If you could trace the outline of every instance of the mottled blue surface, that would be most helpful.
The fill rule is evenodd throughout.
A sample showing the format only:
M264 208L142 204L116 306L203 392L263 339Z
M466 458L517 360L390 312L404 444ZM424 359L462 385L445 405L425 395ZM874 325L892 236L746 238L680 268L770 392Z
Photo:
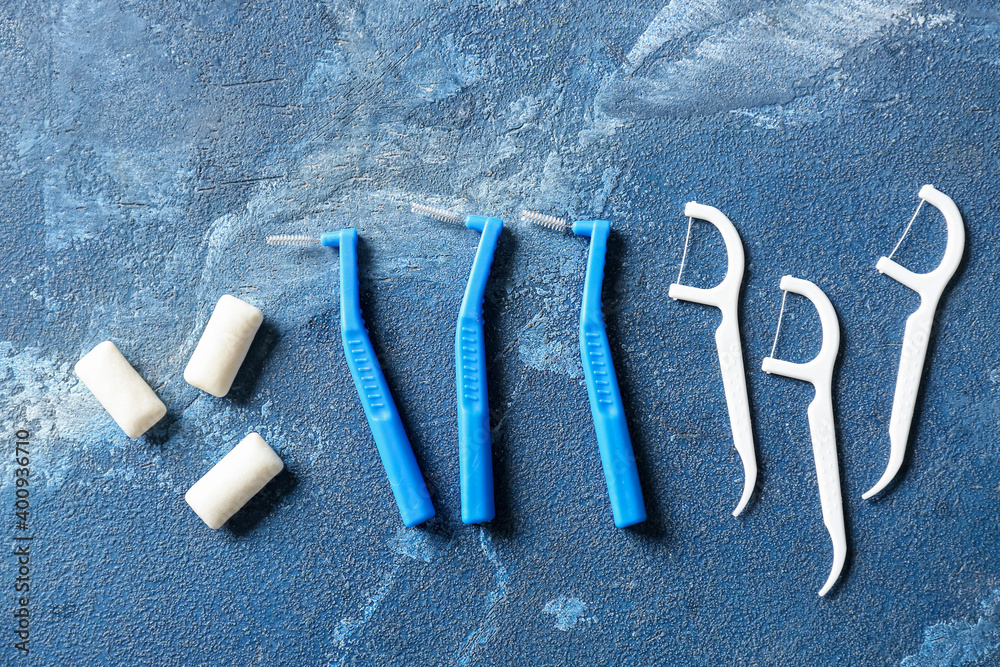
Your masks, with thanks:
M0 14L0 239L7 252L0 269L0 504L5 541L14 536L13 432L32 431L32 654L19 658L13 646L14 558L0 558L0 663L48 665L498 665L997 665L1000 343L997 327L1000 16L992 2L677 0L661 5L497 1L477 3L208 2L5 0ZM965 260L941 304L904 472L884 499L860 500L886 466L892 391L904 321L918 297L873 268L899 238L924 183L933 183L961 207L969 231ZM815 596L830 567L831 547L821 518L805 410L811 388L758 371L774 334L783 273L815 281L830 297L842 318L843 346L834 384L850 550L847 573L827 598ZM651 518L635 530L614 529L582 379L576 325L588 242L517 223L521 208L614 221L605 294L608 326ZM762 475L746 515L733 519L743 475L730 436L713 336L718 311L666 299L684 240L683 203L692 199L720 207L741 230L748 256L741 325ZM409 215L412 199L507 219L487 294L487 346L497 489L497 519L483 529L460 524L453 366L454 321L478 235ZM336 251L268 248L264 234L323 231L346 225L359 228L363 305L373 338L439 514L419 530L402 527L344 361L339 338ZM185 490L250 430L258 430L284 458L288 469L224 529L210 532L182 501ZM266 321L230 396L218 400L185 384L181 373L213 305L226 292L262 308ZM71 372L75 361L104 338L113 340L169 406L168 417L143 439L129 441ZM944 247L942 219L926 206L895 259L916 271L934 267ZM790 298L777 355L803 361L819 347L818 319L805 300ZM696 224L684 281L706 287L722 277L723 245L708 225Z

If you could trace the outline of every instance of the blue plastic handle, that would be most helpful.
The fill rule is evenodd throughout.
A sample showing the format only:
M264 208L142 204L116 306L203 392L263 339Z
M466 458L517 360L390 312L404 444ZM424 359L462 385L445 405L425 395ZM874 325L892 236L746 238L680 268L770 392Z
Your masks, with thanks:
M360 307L357 250L358 231L351 228L321 235L321 243L325 246L340 248L340 260L341 334L347 362L394 495L404 526L414 526L434 516L435 512L423 478L368 335Z
M578 235L591 237L591 241L582 302L580 326L580 342L583 367L604 472L616 527L621 528L644 521L646 513L634 455L604 323L601 298L607 243L611 223L603 220L574 222L572 229Z
M466 525L489 521L495 517L494 487L485 358L483 305L485 289L497 243L504 225L499 218L471 215L466 218L466 226L482 234L459 313L456 331L457 412L458 416L461 501L462 520Z

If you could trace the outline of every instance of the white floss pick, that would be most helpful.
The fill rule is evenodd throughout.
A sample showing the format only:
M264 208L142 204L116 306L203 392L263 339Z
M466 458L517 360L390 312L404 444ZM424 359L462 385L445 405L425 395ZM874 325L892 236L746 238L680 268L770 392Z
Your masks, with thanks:
M200 518L212 529L218 529L241 508L284 468L283 462L260 435L252 432L248 435L189 489L185 496L186 501Z
M811 383L814 388L814 397L807 409L807 414L817 475L823 521L831 537L833 549L833 562L830 574L818 595L825 596L840 577L846 561L847 549L846 525L844 517L832 392L833 373L840 346L840 328L838 316L830 300L820 288L812 282L787 275L782 277L779 286L785 294L789 292L804 296L812 302L819 314L822 331L822 342L820 352L810 362L796 363L774 358L785 301L783 296L772 352L762 363L762 370L769 374L775 374Z
M137 438L143 434L166 414L166 407L140 375L135 370L111 341L105 341L99 344L76 363L75 373L122 429L129 438Z
M193 386L221 398L227 394L263 320L263 313L257 308L231 295L223 295L218 302L193 353L184 373L184 379Z

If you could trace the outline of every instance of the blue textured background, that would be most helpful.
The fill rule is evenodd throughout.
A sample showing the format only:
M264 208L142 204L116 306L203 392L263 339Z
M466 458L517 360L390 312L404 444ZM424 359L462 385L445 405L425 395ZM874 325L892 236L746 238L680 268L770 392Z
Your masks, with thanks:
M13 431L30 427L33 446L33 653L20 659L13 647L14 558L0 558L0 662L43 665L446 664L471 665L998 665L1000 586L997 553L1000 362L996 288L1000 17L993 2L674 0L664 7L616 2L199 2L6 0L0 10L0 265L0 502L7 536L13 532ZM873 269L899 238L924 183L933 183L959 204L969 229L965 261L941 304L904 473L888 495L872 504L859 498L880 476L888 456L888 418L904 320L918 297ZM815 596L829 569L832 549L821 519L805 413L810 387L758 371L774 333L785 272L819 283L839 310L844 340L835 382L841 466L851 553L843 580L825 600ZM612 526L580 365L576 328L587 241L521 225L515 216L524 207L614 223L605 293L607 320L651 519L635 530ZM452 351L454 321L478 236L408 214L411 199L507 219L487 294L488 357L499 518L483 529L460 524ZM693 199L722 208L741 230L748 256L741 325L762 474L746 516L731 518L743 477L730 435L713 336L717 311L666 299L684 245L683 203ZM402 529L343 357L338 333L336 251L269 248L262 236L344 227L359 228L363 307L375 343L439 513L419 529ZM250 430L258 430L286 460L286 471L225 528L213 533L184 505L183 492ZM227 292L262 308L266 321L230 396L219 400L185 385L181 373L216 300ZM143 439L128 441L71 371L76 360L103 339L112 339L169 406L168 417ZM895 258L916 271L935 266L944 246L940 215L926 207ZM792 298L778 355L803 361L818 347L818 319L806 301ZM723 245L708 225L696 224L685 282L706 287L722 277Z

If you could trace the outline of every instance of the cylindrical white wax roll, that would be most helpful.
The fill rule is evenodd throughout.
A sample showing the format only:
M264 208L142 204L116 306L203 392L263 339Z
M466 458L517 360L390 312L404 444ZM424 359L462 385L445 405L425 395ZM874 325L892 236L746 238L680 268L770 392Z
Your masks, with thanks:
M220 461L190 488L184 499L204 522L212 529L218 529L284 468L283 462L258 433L250 433Z
M261 310L233 296L223 295L218 302L184 372L184 378L188 383L217 397L221 397L227 394L263 320Z
M123 430L129 438L138 438L166 414L166 407L149 386L124 357L112 341L101 342L74 365L76 374Z

